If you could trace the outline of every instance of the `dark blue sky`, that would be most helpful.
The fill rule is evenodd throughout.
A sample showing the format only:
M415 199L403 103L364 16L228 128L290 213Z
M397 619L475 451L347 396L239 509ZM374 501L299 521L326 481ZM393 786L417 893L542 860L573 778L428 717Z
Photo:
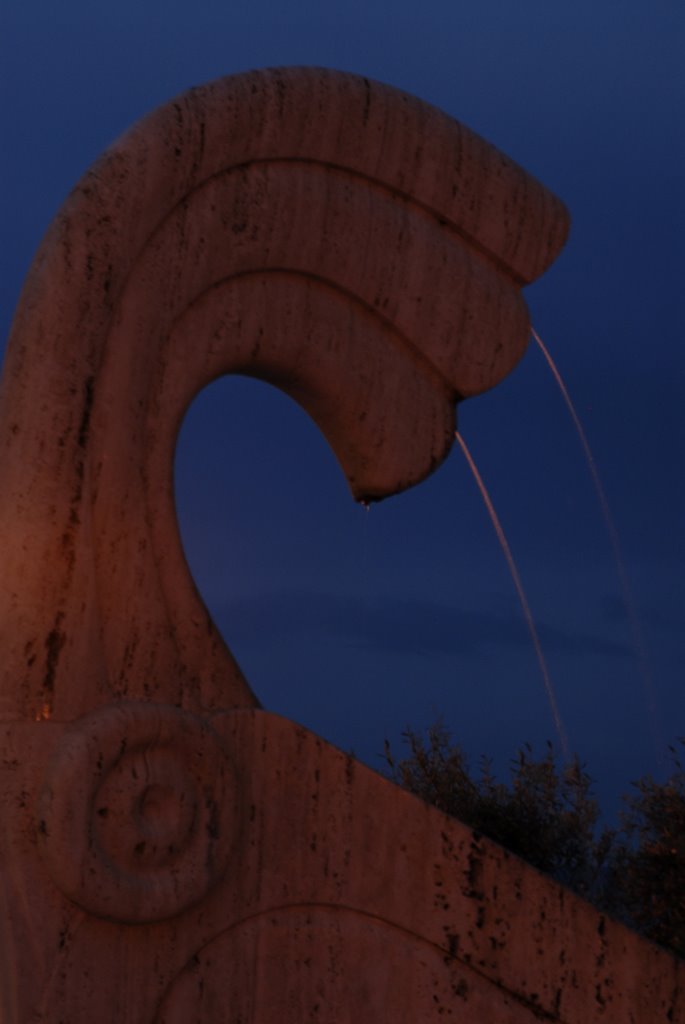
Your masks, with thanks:
M37 244L65 194L106 145L146 112L190 86L226 74L268 65L316 64L358 72L412 92L463 121L520 163L564 199L573 216L570 243L554 267L527 292L532 320L558 362L585 425L615 519L650 662L648 679L635 653L609 539L573 427L542 357L532 347L515 373L494 392L461 406L460 428L492 493L535 615L570 745L585 759L609 808L630 780L649 770L661 774L648 704L656 705L661 745L685 733L685 463L683 258L685 150L685 16L678 0L577 0L573 5L511 0L267 2L121 0L115 5L8 0L0 14L0 81L3 99L0 162L0 335L6 337L19 289ZM508 570L470 473L459 450L423 486L365 512L353 504L334 458L314 426L290 400L263 384L235 379L216 382L192 406L180 439L177 463L179 516L189 562L212 613L262 701L378 767L385 736L398 748L403 726L423 727L440 715L473 757L489 752L501 771L519 744L555 738L543 684Z

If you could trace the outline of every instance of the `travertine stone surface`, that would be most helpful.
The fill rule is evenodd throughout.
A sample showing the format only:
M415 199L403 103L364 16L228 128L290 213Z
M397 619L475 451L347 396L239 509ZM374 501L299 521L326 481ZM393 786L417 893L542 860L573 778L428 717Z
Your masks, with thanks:
M568 220L560 203L512 162L451 119L408 95L359 77L314 68L251 72L194 90L150 115L105 154L70 195L38 252L17 310L0 393L0 1014L1 1023L298 1024L302 1022L454 1021L672 1022L682 1021L678 965L460 825L429 809L295 725L262 711L195 592L180 546L173 503L172 462L179 422L198 390L221 373L245 372L278 385L309 411L329 440L357 498L378 499L422 480L450 451L456 402L497 384L516 364L528 340L528 318L519 287L544 271L563 243Z
M14 900L9 921L14 937L3 963L4 1022L148 1022L158 1024L376 1024L380 1021L534 1024L540 1020L574 1024L680 1024L683 1020L683 966L466 827L430 808L295 724L263 711L239 710L219 713L201 725L188 723L187 734L211 728L228 761L221 826L230 836L222 874L204 898L168 917L169 904L134 906L136 848L144 841L151 846L137 871L142 890L151 878L155 844L165 878L175 868L170 846L177 845L176 871L182 873L187 846L195 842L171 812L188 790L184 772L155 797L168 801L164 818L140 805L140 776L134 777L126 750L116 765L108 754L117 729L129 728L136 742L149 724L150 706L129 704L99 711L68 727L52 722L5 725L1 739L4 758L22 763L3 772L3 817L12 810L14 841L11 854L31 883L26 898L42 915L27 925L23 906ZM53 880L51 844L64 842L64 829L56 834L27 799L26 779L41 779L48 790L54 785L54 766L72 754L77 777L72 795L73 877L82 881L66 900ZM121 903L93 906L89 870L100 858L108 872L121 872ZM152 786L159 786L157 757L164 759L165 736L179 729L179 710L158 705L161 740L147 755ZM129 796L130 817L121 816L117 837L107 830ZM207 835L208 860L217 835Z

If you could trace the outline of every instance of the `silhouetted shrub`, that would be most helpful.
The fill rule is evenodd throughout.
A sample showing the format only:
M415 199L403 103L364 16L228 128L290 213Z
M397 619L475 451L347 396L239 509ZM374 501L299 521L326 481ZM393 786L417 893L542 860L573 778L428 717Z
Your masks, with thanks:
M653 940L669 948L681 956L685 956L685 773L674 749L670 747L676 769L665 783L657 783L648 775L634 784L638 793L624 797L625 810L621 814L623 843L615 853L616 868L613 886L618 894L626 916L636 928Z
M558 768L551 744L542 758L536 759L527 743L511 763L509 783L496 780L487 757L481 760L479 773L473 775L462 749L452 741L447 730L439 721L423 735L410 729L404 735L410 755L397 761L386 740L385 755L390 778L407 790L497 842L612 915L681 956L685 954L685 774L676 758L676 772L664 783L656 783L648 776L634 784L638 794L625 796L620 829L599 828L600 808L591 793L592 781L576 755L568 765Z

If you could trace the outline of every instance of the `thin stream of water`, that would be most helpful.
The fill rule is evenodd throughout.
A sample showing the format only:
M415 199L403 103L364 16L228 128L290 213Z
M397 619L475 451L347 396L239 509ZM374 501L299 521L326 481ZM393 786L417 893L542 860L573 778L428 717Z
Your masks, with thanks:
M489 494L467 446L460 433L456 430L455 435L470 468L485 504L510 571L534 647L543 680L555 727L566 762L570 762L570 754L568 742L557 704L556 696L533 617L513 555Z
M363 500L359 503L364 512L361 542L361 550L360 573L362 588L366 600L368 603L369 585L369 568L370 560L369 556L370 544L369 516L371 507L370 502Z
M531 334L555 379L572 420L582 447L592 479L608 534L622 594L623 602L629 620L635 653L640 666L646 703L649 711L652 734L658 760L663 760L664 743L657 710L654 680L644 635L629 580L618 534L595 459L591 449L584 429L566 386L557 367L548 350L535 330L531 327Z

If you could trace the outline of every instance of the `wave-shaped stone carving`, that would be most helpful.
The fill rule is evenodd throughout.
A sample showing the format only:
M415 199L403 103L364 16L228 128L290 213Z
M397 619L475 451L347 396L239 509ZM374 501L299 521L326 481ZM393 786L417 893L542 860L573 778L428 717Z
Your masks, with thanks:
M679 1019L677 964L459 824L430 809L291 722L263 712L208 616L185 564L174 511L172 468L178 425L197 392L220 374L238 372L268 380L307 409L331 444L357 499L377 500L420 481L443 461L452 443L457 402L494 386L517 364L528 342L529 323L520 288L545 270L564 243L568 219L561 203L519 167L451 118L408 95L357 76L316 69L278 69L235 76L191 91L145 118L109 150L75 188L49 231L26 282L10 339L0 397L0 815L0 946L0 1018L7 1021L227 1019L297 1021L324 1008L329 1020L376 1020L382 1011L436 1021L454 1011L461 1019L568 1020Z

